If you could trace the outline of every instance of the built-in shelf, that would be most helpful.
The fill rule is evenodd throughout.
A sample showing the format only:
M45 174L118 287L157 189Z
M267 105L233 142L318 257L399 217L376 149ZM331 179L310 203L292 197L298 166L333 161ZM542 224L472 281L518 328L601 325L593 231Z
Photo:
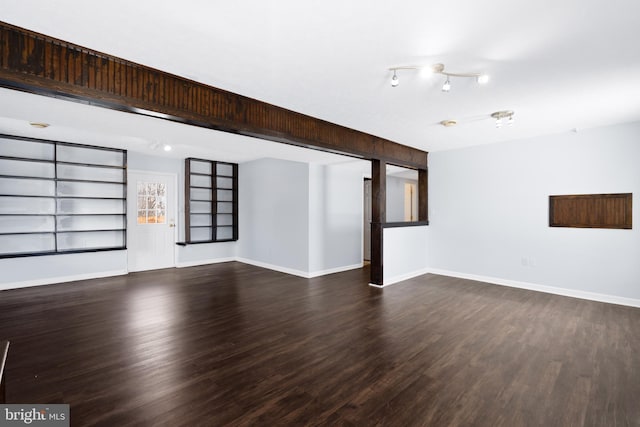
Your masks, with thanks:
M126 249L126 151L117 149L6 135L0 135L0 258Z
M238 164L201 159L188 158L185 162L185 241L177 244L181 245L236 241L238 236Z

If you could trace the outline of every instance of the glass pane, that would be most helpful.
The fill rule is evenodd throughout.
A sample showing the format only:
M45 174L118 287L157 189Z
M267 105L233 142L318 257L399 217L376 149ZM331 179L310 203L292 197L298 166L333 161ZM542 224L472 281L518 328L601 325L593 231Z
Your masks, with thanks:
M124 200L80 199L57 199L58 213L61 214L125 214Z
M106 165L111 166L124 166L124 157L123 152L86 147L80 147L61 145L57 145L57 160L63 162L68 162L88 164Z
M145 184L147 188L146 193L150 195L157 195L157 190L158 184L154 182L153 183L149 182L145 183Z
M54 163L24 161L0 159L0 167L1 175L50 178L55 178Z
M206 174L210 174L212 173L211 168L211 163L209 162L205 162L193 160L191 160L190 163L190 171L196 173Z
M163 197L166 196L166 184L162 183L158 183L157 189L157 193L159 197Z
M211 235L212 229L208 227L206 228L191 228L191 241L208 241L212 240Z
M191 179L190 185L193 187L202 187L211 188L211 178L207 176L190 175L190 179Z
M34 198L12 197L0 197L0 214L48 214L53 215L55 212L55 199L51 198Z
M190 201L190 212L193 213L211 213L211 203L207 202L196 202L192 201L191 203Z
M217 165L217 175L230 176L234 175L233 174L233 166L229 164L225 164L219 163Z
M0 235L0 254L14 254L40 252L54 251L55 247L54 234L34 234L12 235Z
M70 231L93 230L100 230L121 229L125 228L125 215L100 215L96 216L57 216L57 227L58 231Z
M231 227L218 227L217 230L216 238L217 240L221 240L232 239L233 237L233 228Z
M145 183L141 182L138 182L137 185L137 193L139 196L147 194L146 193L146 188Z
M233 225L233 215L229 214L218 214L217 217L217 225L220 226L224 226Z
M81 180L98 181L119 182L123 182L123 178L124 174L122 169L117 169L96 167L92 167L58 164L57 167L59 179L72 179Z
M217 187L219 188L223 188L232 189L233 187L233 180L234 179L230 178L217 177Z
M0 194L11 195L24 195L47 196L55 196L55 181L43 180L0 178Z
M138 212L137 219L137 223L139 224L143 224L147 222L146 217L146 210L139 210Z
M44 160L54 160L54 144L47 143L34 142L19 140L0 138L0 156L15 157L19 157Z
M233 211L233 204L230 202L218 202L217 205L218 209L217 210L218 213L232 213Z
M59 197L60 196L91 197L116 198L124 198L124 184L118 184L93 183L79 182L71 182L59 181L57 189Z
M211 219L212 219L210 215L206 214L192 214L190 217L190 222L192 226L210 226L212 223Z
M52 232L55 230L54 223L54 216L0 216L0 233L40 232Z
M155 209L156 207L156 197L152 196L147 196L146 199L146 209L151 210Z
M203 189L191 188L191 192L190 197L191 200L211 200L212 196L212 192L211 190Z
M233 191L229 190L217 190L217 200L220 201L232 201L233 199Z
M156 212L156 223L161 224L162 224L166 223L166 219L165 210L161 209L158 209Z
M124 231L104 231L102 232L80 232L62 233L57 235L58 250L61 251L76 250L105 248L116 247L124 247Z

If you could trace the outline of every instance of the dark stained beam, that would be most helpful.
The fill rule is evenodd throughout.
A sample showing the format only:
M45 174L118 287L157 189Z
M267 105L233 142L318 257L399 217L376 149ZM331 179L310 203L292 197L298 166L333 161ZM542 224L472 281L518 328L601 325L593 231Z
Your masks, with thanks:
M384 225L386 222L386 162L379 160L373 160L371 165L372 169L372 180L371 189L372 195L371 200L372 204L371 227L371 284L383 286L383 239Z
M0 21L0 86L58 98L62 98L118 110L159 116L166 119L193 125L372 160L377 159L401 166L417 169L426 168L427 156L426 152L365 133L180 77L8 24Z

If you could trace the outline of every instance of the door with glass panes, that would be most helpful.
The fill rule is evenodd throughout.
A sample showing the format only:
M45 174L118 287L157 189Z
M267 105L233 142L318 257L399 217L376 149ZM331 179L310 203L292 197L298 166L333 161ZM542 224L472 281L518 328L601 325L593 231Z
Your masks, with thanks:
M128 177L127 242L129 271L139 271L175 267L176 222L175 189L176 174L164 174L130 171Z

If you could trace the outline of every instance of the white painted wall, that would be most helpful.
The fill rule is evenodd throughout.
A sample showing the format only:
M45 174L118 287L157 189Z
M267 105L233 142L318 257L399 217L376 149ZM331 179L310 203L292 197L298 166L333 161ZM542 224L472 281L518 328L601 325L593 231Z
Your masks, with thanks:
M640 134L640 122L510 142L451 151L431 153L429 157L430 223L428 236L429 266L435 271L472 276L506 283L530 285L569 290L568 294L590 293L640 300ZM633 192L633 230L552 228L548 226L548 196L562 194L619 193Z
M306 274L309 270L309 164L273 159L261 159L239 164L239 227L238 255L241 260L270 268L276 268L295 274Z
M262 159L241 164L239 172L239 190L240 238L238 244L238 260L245 262L305 277L310 277L362 266L362 223L363 219L362 192L362 172L352 166L333 165L329 166L272 159Z
M428 226L413 226L409 227L404 227L384 228L383 233L383 285L387 286L428 272L428 257L427 246Z
M318 165L310 164L309 169L309 271L311 275L319 275L336 271L341 271L347 268L360 268L363 263L363 176L361 171L355 169L349 165Z
M127 250L118 251L92 252L83 253L25 257L0 259L0 290L18 288L110 276L127 274Z

